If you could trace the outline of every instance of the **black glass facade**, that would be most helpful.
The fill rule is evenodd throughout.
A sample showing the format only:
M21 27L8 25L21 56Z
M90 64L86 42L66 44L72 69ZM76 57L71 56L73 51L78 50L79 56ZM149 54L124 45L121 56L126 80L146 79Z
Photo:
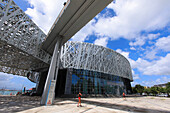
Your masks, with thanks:
M99 72L85 70L79 69L73 69L72 75L72 79L71 92L73 94L78 94L79 92L79 91L83 94L109 94L118 95L122 94L125 90L123 81L121 77L113 75L101 73Z

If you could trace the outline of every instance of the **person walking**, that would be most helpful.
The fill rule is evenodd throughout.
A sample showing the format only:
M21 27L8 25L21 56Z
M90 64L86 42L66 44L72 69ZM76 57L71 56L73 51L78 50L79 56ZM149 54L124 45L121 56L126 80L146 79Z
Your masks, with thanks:
M125 101L126 100L124 91L123 93L123 97Z
M24 95L26 92L26 87L24 87L23 92Z
M82 95L79 91L78 97L78 101L79 99L77 107L79 107L79 103L81 108L82 107L81 102L81 97Z

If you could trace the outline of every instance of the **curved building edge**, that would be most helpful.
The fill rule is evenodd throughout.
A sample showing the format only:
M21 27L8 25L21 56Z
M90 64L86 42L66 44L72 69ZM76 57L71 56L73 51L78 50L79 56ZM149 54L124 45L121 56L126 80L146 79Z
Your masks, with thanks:
M58 72L56 85L55 94L57 96L65 96L63 95L72 96L76 96L79 91L84 95L106 95L104 94L111 95L119 95L119 96L124 92L130 94L132 91L130 82L133 81L132 76L131 68L129 62L124 56L117 52L108 48L101 46L83 42L77 42L69 41L63 45L61 49L60 60L60 68ZM37 94L41 96L43 89L46 79L48 72L48 70L45 71L40 73L39 80L37 83Z
M82 69L91 71L95 71L107 74L110 74L118 76L129 79L131 81L133 81L131 67L129 62L124 56L117 52L111 49L101 46L89 43L82 42L78 42L68 41L62 46L60 58L61 62L61 67L64 68Z

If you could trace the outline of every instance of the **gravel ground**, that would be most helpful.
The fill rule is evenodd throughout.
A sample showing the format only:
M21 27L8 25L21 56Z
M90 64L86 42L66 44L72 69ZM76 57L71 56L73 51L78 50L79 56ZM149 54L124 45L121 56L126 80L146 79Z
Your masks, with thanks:
M0 96L0 113L11 113L15 112L26 113L72 113L129 113L137 113L141 112L148 113L170 113L170 98L158 97L129 97L125 99L121 98L82 98L82 107L77 107L77 103L78 99L70 98L69 99L63 98L56 98L53 106L40 106L40 97L17 96Z

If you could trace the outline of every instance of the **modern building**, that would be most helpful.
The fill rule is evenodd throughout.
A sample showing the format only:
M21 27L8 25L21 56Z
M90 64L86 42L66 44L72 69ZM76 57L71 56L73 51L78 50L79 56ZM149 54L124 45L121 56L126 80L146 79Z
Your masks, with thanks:
M131 86L130 82L133 81L132 77L131 68L128 60L123 56L119 53L108 48L88 43L78 42L73 42L69 41L63 45L61 50L60 61L60 67L57 79L56 87L56 91L55 92L56 96L66 95L70 95L75 96L80 92L87 95L93 94L98 95L122 95L123 92L130 93L131 93ZM42 76L39 80L41 84L37 85L38 93L41 94L43 89L43 83L44 85L46 80L45 80L44 76L46 76L48 72L43 72Z
M104 47L86 43L74 42L66 42L91 20L109 4L114 0L67 0L67 1L47 35L17 6L13 0L2 0L0 3L1 6L0 11L0 56L0 71L17 75L26 76L32 81L37 83L36 93L40 95L42 94L41 104L47 104L47 100L52 102L55 88L55 95L76 95L79 91L84 94L105 94L120 95L123 91L127 93L131 93L131 87L130 82L132 81L132 77L130 65L127 59L120 54L110 49Z

